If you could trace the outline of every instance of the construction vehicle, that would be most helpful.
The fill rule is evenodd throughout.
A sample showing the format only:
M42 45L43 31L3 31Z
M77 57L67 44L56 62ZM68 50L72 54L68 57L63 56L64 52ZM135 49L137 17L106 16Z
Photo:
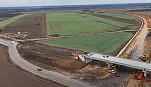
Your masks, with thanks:
M128 53L123 53L123 54L119 56L122 58L129 58L130 56L130 54Z
M144 62L148 61L147 60L147 59L146 55L143 55L139 57L140 60Z
M116 64L113 64L115 65L111 65L108 69L108 72L114 74L118 71L117 70L120 66Z
M141 56L140 55L139 60L145 62L149 62L150 61L149 56L149 54L145 54Z
M42 71L42 69L40 68L38 68L37 71Z
M120 77L120 74L119 73L115 73L114 76L119 77Z
M133 74L131 76L132 80L133 79L141 80L143 77L143 72L140 70L135 70Z

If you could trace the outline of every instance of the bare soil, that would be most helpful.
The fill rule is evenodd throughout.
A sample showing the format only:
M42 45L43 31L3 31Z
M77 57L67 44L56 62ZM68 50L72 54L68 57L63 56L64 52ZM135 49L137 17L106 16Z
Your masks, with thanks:
M145 39L144 42L144 55L145 53L148 59L148 62L150 62L151 58L151 43L150 45L151 41L151 37L149 32L148 35Z
M97 61L94 61L88 64L87 64L83 62L77 58L77 54L81 54L85 53L85 52L77 50L69 49L60 47L44 45L39 43L33 42L29 42L30 41L26 42L21 42L18 46L18 50L20 54L23 58L31 63L46 69L53 71L58 72L71 77L71 78L82 79L87 78L85 77L103 78L108 77L110 75L105 67L107 66L106 63Z
M144 12L139 12L134 14L142 17L147 21L147 27L150 28L151 28L151 18L145 14L142 13Z
M1 77L0 82L0 87L66 87L62 85L52 81L43 79L35 76L23 71L20 69L14 66L11 61L8 53L8 48L2 45L0 45L0 57L1 55L0 60L0 79Z
M20 33L24 32L27 32L27 36L24 38L29 39L42 38L46 37L46 13L38 13L36 14L32 14L24 17L8 25L3 29L3 33L15 33L22 32Z
M134 26L138 26L140 23L140 22L136 20L132 20L120 18L110 16L99 14L91 14L91 15L99 17L108 19L121 22L131 24Z
M129 87L142 87L142 80L130 79L129 81L130 83L126 86Z
M38 62L46 66L53 67L57 67L61 69L68 70L77 70L82 68L86 66L87 65L83 62L76 59L77 55L77 54L82 53L84 52L80 51L69 49L59 47L44 45L39 43L33 42L21 42L18 46L18 50L22 57L28 61L33 61Z

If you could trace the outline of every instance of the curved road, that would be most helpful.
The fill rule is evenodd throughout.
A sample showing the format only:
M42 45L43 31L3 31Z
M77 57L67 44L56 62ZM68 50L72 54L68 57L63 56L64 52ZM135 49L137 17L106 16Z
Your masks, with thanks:
M0 87L66 87L62 85L54 82L43 79L35 76L17 68L11 64L12 62L10 60L10 56L8 54L8 49L7 47L0 44Z
M135 42L133 44L129 45L129 49L125 51L127 52L125 53L131 53L131 57L130 58L134 60L138 60L138 58L144 54L145 54L144 51L144 41L147 35L149 27L148 29L147 24L147 22L143 17L139 16L138 17L142 19L143 23L143 26L141 27L140 28L141 31L137 34Z
M16 48L16 47L18 43L14 41L4 40L5 39L0 39L0 44L2 44L9 47L9 54L11 58L11 59L14 63L18 65L23 69L25 69L25 70L30 72L34 74L47 79L52 80L59 83L69 86L74 87L90 87L90 85L88 83L73 79L71 79L71 78L58 73L49 71L45 69L44 69L41 71L37 71L38 68L41 68L39 67L38 67L32 64L26 61L22 58L21 57L18 53L17 49Z

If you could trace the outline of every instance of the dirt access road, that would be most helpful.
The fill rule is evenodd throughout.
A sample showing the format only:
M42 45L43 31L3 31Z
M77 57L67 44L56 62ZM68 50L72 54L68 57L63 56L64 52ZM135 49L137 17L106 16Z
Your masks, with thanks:
M143 50L144 46L143 43L144 45L144 41L146 37L148 32L147 21L142 17L138 15L135 15L141 18L143 22L143 26L141 28L139 33L138 34L128 47L128 51L127 49L126 53L130 53L131 55L131 57L130 58L134 60L138 60L138 58L144 54L144 48Z
M127 48L126 53L130 53L131 54L130 59L138 61L139 57L143 55L144 53L145 55L144 50L144 42L146 37L148 33L148 29L149 29L147 26L147 20L141 16L139 15L135 15L142 19L143 24L140 28L140 32L139 30L137 35L138 36L136 36L128 47L128 50ZM128 84L127 87L141 87L143 81L141 80L130 79ZM147 85L146 87L148 87Z
M57 83L51 81L47 81L38 77L35 77L35 76L25 72L19 69L12 65L9 59L10 59L8 52L8 51L7 47L6 47L2 45L0 45L0 87L65 87Z

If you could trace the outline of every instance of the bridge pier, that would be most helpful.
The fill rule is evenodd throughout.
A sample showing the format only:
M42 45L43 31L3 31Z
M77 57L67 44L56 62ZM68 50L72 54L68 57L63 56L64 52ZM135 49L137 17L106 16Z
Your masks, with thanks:
M92 59L84 57L86 56L84 55L78 55L78 58L83 61L83 62L88 63L92 61Z
M92 61L93 60L89 58L85 58L84 61L86 63L88 63Z
M107 60L106 63L109 68L111 66L111 62L110 64Z
M142 72L144 73L144 77L148 76L147 75L147 72L144 68Z

